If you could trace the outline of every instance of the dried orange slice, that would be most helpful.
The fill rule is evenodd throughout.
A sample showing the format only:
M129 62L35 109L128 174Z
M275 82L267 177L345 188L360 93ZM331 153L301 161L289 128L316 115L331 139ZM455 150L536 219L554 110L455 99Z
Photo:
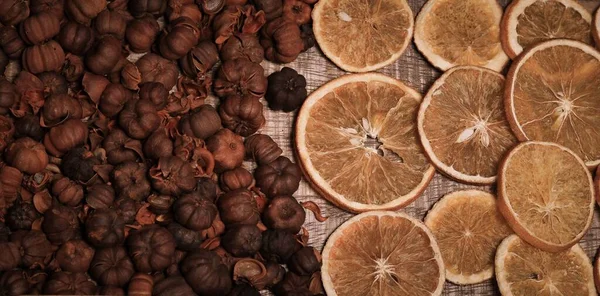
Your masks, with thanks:
M594 205L594 192L591 175L582 160L569 149L554 143L529 141L519 145L509 152L500 169L498 183L499 209L511 227L519 236L532 245L545 251L554 252L565 250L577 243L589 228L592 220Z
M493 277L494 271L494 257L497 247L501 241L513 232L497 209L495 197L489 193L476 190L455 191L441 198L428 213L425 219L426 226L431 230L440 248L445 267L446 279L454 283L461 285L479 283Z
M322 86L308 97L299 112L296 124L296 149L300 164L311 185L328 200L342 208L354 212L377 210L397 209L407 205L420 195L434 175L435 169L429 164L418 139L416 121L418 107L421 101L421 95L399 81L381 74L367 73L342 76Z
M504 240L498 248L495 259L495 271L499 290L503 296L524 296L537 295L560 296L564 295L575 296L596 296L591 262L581 247L577 244L564 251L557 253L544 252L528 244L516 235L511 235Z
M464 65L482 66L493 70L500 71L508 61L508 57L503 51L500 40L500 24L502 16L502 9L496 0L429 0L423 7L418 15L415 26L415 42L420 52L436 67L444 71L455 66Z
M592 34L595 41L597 47L600 47L600 7L596 12L593 20L592 29Z
M600 164L600 88L600 53L590 46L577 41L562 39L556 39L542 43L527 50L513 64L508 74L505 95L505 105L507 118L515 135L520 141L533 140L555 142L571 149L591 167Z
M340 226L328 239L322 253L323 260L322 273L322 279L326 294L330 296L385 295L411 296L418 295L441 295L444 282L444 274L442 258L437 243L428 228L421 222L402 213L381 211L375 211L355 216Z
M599 165L596 171L595 178L595 185L596 197L597 203L599 203L600 205L600 167Z
M563 38L568 38L590 44L592 43L592 38L590 32L592 16L584 7L574 0L514 0L507 8L502 20L501 31L502 46L510 58L514 58L520 54L523 50L539 43L552 39Z
M446 72L434 83L421 103L418 118L418 129L421 141L429 158L439 171L457 180L470 183L483 184L490 184L495 182L499 162L508 150L517 144L517 140L514 136L506 119L503 105L504 83L504 76L485 68L470 66L460 66L451 69Z
M594 264L594 272L593 270L594 275L594 279L596 290L600 290L600 257L597 253L596 258Z
M383 0L367 1L345 0L320 0L314 7L312 13L313 29L316 40L324 54L338 66L344 70L352 72L364 72L376 70L390 64L400 57L407 47L412 37L414 24L412 12L406 0Z

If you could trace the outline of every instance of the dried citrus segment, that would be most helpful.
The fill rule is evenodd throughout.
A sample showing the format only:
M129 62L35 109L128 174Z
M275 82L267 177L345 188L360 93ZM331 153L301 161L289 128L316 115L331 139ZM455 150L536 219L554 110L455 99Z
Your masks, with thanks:
M504 240L498 248L495 259L496 278L502 296L525 296L536 295L559 296L567 295L572 296L597 296L593 278L591 262L581 247L577 244L566 250L558 253L551 253L540 250L528 244L516 235L511 235Z
M511 150L500 167L498 187L499 201L499 209L513 230L526 241L536 247L549 252L557 252L567 249L579 241L591 225L594 205L593 187L591 175L582 160L569 149L554 143L532 141L523 143Z
M566 38L580 41L588 44L592 44L592 38L590 34L590 24L592 20L592 16L584 7L574 0L514 0L508 7L502 19L501 32L502 45L505 51L511 58L515 58L525 49L537 44L551 39Z
M443 261L437 244L431 233L423 223L402 213L379 211L375 211L355 216L340 226L329 238L323 250L322 280L327 295L332 296L379 295L415 296L426 295L441 295L444 282Z
M376 70L390 64L400 57L410 42L413 32L413 14L406 0L373 0L367 1L345 0L321 0L315 6L312 12L313 28L316 40L324 54L343 70L354 72L364 72Z
M494 257L497 247L503 239L513 233L496 207L496 198L489 193L476 190L467 190L450 193L438 201L425 217L425 224L431 230L440 248L446 271L446 279L457 284L472 284L481 282L493 277L494 271Z
M436 167L446 175L463 182L482 184L495 183L498 165L505 153L517 143L517 139L513 135L505 116L503 104L504 82L504 76L485 68L469 66L453 67L438 79L430 89L421 104L418 119L418 124L420 139L428 156Z
M404 206L413 201L425 188L433 176L434 168L429 164L417 137L416 116L421 97L418 93L397 80L380 74L370 73L343 76L326 84L310 95L299 112L296 127L296 147L302 168L313 187L333 203L345 209L355 212L360 212L369 210L396 209Z
M502 9L496 0L429 0L423 7L418 15L415 26L415 42L419 50L435 67L445 70L455 66L464 65L469 65L485 67L499 72L507 62L508 58L502 48L500 40L500 25L502 14Z
M556 142L572 150L585 161L588 166L594 167L600 163L600 84L600 53L593 48L580 42L563 39L555 39L538 45L528 50L512 65L507 78L507 88L505 94L505 102L506 114L512 130L520 141L532 140Z

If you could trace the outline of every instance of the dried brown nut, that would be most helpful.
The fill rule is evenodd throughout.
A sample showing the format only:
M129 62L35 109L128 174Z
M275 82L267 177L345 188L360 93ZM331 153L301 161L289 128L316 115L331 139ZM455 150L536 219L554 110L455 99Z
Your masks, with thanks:
M55 156L59 157L76 147L83 145L88 137L88 130L87 125L78 119L68 119L62 123L51 128L44 138L44 146L49 153Z
M5 154L8 164L28 174L34 174L43 171L48 163L48 156L43 145L30 138L20 138L8 146Z
M268 229L262 233L262 244L260 252L265 259L277 262L282 264L288 261L288 260L294 253L302 248L302 245L299 243L294 234L288 231L272 229Z
M187 228L178 223L172 223L168 224L167 228L175 238L176 244L178 249L187 251L191 251L199 248L203 240L200 232Z
M113 175L114 184L113 185L121 198L126 197L135 200L141 200L149 196L151 189L150 183L146 175L147 173L147 169L146 165L142 163L129 162L117 166L112 173Z
M243 98L239 96L229 96L220 106L220 112L219 112L222 122L225 127L242 136L245 137L249 136L255 133L258 129L264 125L265 121L263 113L263 107L258 98L251 97Z
M238 189L227 193L220 196L217 201L220 217L225 224L230 225L237 225L242 224L255 225L260 219L256 203L252 194L253 193L246 189Z
M56 295L95 295L97 289L96 285L89 277L86 273L74 273L63 271L59 271L51 274L44 288L44 293Z
M127 162L135 162L139 158L143 158L142 146L141 141L130 138L120 129L114 129L104 138L103 147L106 151L107 160L111 165L116 165Z
M146 157L157 160L162 157L167 157L173 155L173 142L168 136L167 132L163 129L159 129L152 134L146 141L144 145L144 153Z
M86 234L89 242L96 247L104 248L107 247L112 247L123 243L124 237L124 232L125 224L122 218L118 215L116 211L111 209L95 210L89 215L85 223Z
M141 100L148 100L152 102L155 106L157 110L162 110L166 106L168 98L168 91L162 83L152 82L147 82L140 85L139 96Z
M120 82L127 88L134 91L139 89L139 85L141 81L141 74L138 69L136 65L130 62L127 62L121 71Z
M222 129L207 140L206 145L207 149L214 155L215 163L215 169L217 172L221 172L241 166L244 156L244 147L242 137L233 133L233 132L228 129Z
M25 42L21 38L18 33L14 27L7 26L9 27L4 27L0 28L0 46L2 49L10 59L19 59L21 56L26 46ZM11 1L6 1L6 3Z
M86 203L89 206L93 209L99 210L102 209L107 209L112 206L115 198L115 193L113 187L109 185L105 184L97 184L91 186L87 188Z
M221 57L223 61L234 60L238 58L244 58L256 63L262 62L264 55L264 50L260 44L257 36L253 34L241 33L243 34L235 34L228 39L222 46L220 51Z
M2 272L11 270L17 267L21 264L21 257L19 245L13 242L0 242L0 248L3 250L0 253L0 270Z
M268 78L268 88L265 97L269 104L269 108L276 110L281 110L285 112L290 112L299 108L303 103L307 97L306 80L303 76L299 74L293 69L285 66L281 71L272 73Z
M282 281L286 273L286 269L281 265L275 262L270 261L266 263L267 274L265 278L261 281L260 280L260 285L257 285L257 287L269 287L269 288L277 284Z
M62 244L74 238L78 234L79 223L75 211L71 208L56 204L49 210L44 213L44 219L42 223L42 229L47 236L49 241L56 245Z
M2 292L6 295L18 295L31 294L41 292L40 290L34 291L34 289L37 289L37 285L33 285L34 287L32 288L32 278L29 278L29 274L22 270L11 270L4 273L0 278L0 287L3 287Z
M28 114L23 117L18 119L15 124L15 137L20 138L25 137L29 137L37 141L41 141L44 135L44 131L39 124L40 120L37 116Z
M160 125L161 120L153 103L146 100L129 100L119 115L119 124L129 136L135 139L144 139L151 135Z
M303 52L304 52L315 46L316 42L313 30L312 25L310 22L309 24L305 24L300 26L301 32L301 37L303 41L304 45L304 47Z
M65 79L70 82L78 81L84 73L84 63L82 58L78 56L68 53L65 58L65 63L61 72L62 75L64 75Z
M234 285L232 289L229 294L226 295L228 296L261 296L260 291L246 283L239 283L235 285Z
M268 60L279 63L288 63L294 61L304 48L304 43L301 37L300 27L294 22L283 17L280 17L271 21L262 29L260 42L265 50L265 56Z
M23 179L23 173L19 169L9 166L5 165L0 167L0 193L7 204L10 204L16 200L18 196L18 192L21 186L21 183Z
M182 117L178 124L178 128L181 133L186 135L204 140L212 136L221 129L221 119L213 106L205 104Z
M24 20L29 16L30 12L29 6L27 1L13 0L6 0L1 2L0 3L0 11L2 11L2 14L0 14L0 23L6 26L16 25Z
M98 295L108 295L119 296L123 296L127 295L123 289L123 288L112 286L101 286L103 287L99 287Z
M222 173L219 178L221 187L222 190L226 192L231 191L242 188L248 189L254 185L254 179L251 173L247 170L243 168L239 167L232 170L229 170Z
M176 244L173 235L165 228L154 225L146 225L139 230L131 232L127 240L129 254L132 259L137 270L143 272L161 271L170 265L172 256L174 255Z
M159 50L162 56L167 59L174 60L181 58L187 54L198 42L200 36L200 32L193 20L186 17L181 17L169 24L169 25L167 30L161 36L159 40Z
M68 83L64 76L58 73L54 72L44 72L37 75L39 79L43 82L44 86L44 92L46 96L66 94L68 93ZM45 105L48 103L46 100Z
M7 55L4 52L0 45L0 73L4 73L9 63L9 59Z
M122 287L127 284L135 272L134 267L125 249L121 246L115 246L117 247L104 248L97 250L92 261L91 267L89 270L90 276L102 285L107 285L119 287Z
M59 44L55 40L51 40L46 43L29 47L23 51L22 61L22 65L24 69L34 74L36 74L48 71L59 71L64 63L65 57L65 53Z
M116 10L110 10L106 9L100 12L94 21L95 25L96 32L100 35L112 35L120 39L124 38L127 25L130 17L127 12Z
M106 8L107 4L107 0L66 0L65 4L65 8L68 16L72 19L79 23L89 25L92 19L96 18L98 14Z
M141 206L140 202L134 200L126 197L122 197L124 198L117 199L115 203L115 207L118 213L123 219L126 224L131 224L135 222L136 215Z
M92 153L83 147L79 147L69 151L62 159L61 166L61 172L72 180L78 181L82 183L86 183L95 176L94 166L100 164L100 160Z
M202 18L202 13L198 5L192 0L169 0L166 12L167 19L171 22L181 17L187 17L194 21L195 24L200 25Z
M13 233L11 237L11 241L16 242L20 246L20 250L22 257L22 265L26 268L45 267L50 262L53 252L53 247L43 232L36 230L30 230L32 231L18 232Z
M266 20L270 21L277 18L281 16L283 12L283 1L279 0L253 0L254 6L255 6L257 10L261 10L265 12Z
M190 287L182 276L170 276L156 283L153 290L152 294L156 296L184 295L195 295L195 294L191 287Z
M221 239L221 246L235 257L251 257L260 250L262 242L261 232L256 225L239 225L237 226L229 227Z
M129 283L127 291L129 295L144 296L152 296L152 292L154 283L153 277L147 274L143 273L136 273L131 279Z
M277 295L294 295L309 296L314 294L309 290L309 286L311 278L310 276L302 276L297 274L293 272L287 272L283 280L276 285L273 290Z
M174 203L175 199L174 197L168 195L164 195L152 194L147 199L147 201L149 205L149 209L152 213L157 214L167 214L171 209L172 204Z
M214 15L218 13L222 10L225 5L226 0L196 0L196 3L201 6L203 12L210 16Z
M270 228L280 230L288 231L293 234L295 234L299 232L304 222L305 222L306 214L303 207L299 204L295 198L291 196L278 196L273 198L263 214L263 222Z
M81 119L83 110L79 101L73 97L67 94L60 94L56 95L53 95L47 98L42 109L41 121L45 127L51 127L63 122L68 119Z
M0 78L0 114L8 114L10 109L14 104L20 100L20 95L15 85L3 78Z
M167 1L161 0L129 0L128 5L128 9L134 17L138 18L143 16L146 14L151 14L157 17L161 15L165 12L167 5Z
M142 82L158 82L163 84L167 90L171 90L175 86L179 73L179 69L175 63L152 53L150 53L145 55L136 62L136 64L142 75Z
M44 12L49 12L53 14L57 17L60 22L64 17L64 0L30 0L29 7L32 14L38 14Z
M108 117L112 117L118 114L124 107L127 102L130 101L133 95L132 92L127 89L122 85L118 83L111 83L106 86L100 98L99 108L102 113Z
M7 116L0 115L0 152L3 152L5 150L9 143L13 141L13 137L15 132L15 127L13 122L11 118Z
M60 29L60 20L53 14L49 12L42 12L38 14L32 15L23 21L20 26L20 34L23 40L28 43L33 45L40 44L46 41L51 39L59 33Z
M283 152L281 148L277 144L270 136L263 134L256 134L246 138L245 145L246 157L254 161L260 165L265 165L271 163L277 159Z
M194 78L202 76L206 74L216 63L219 59L219 53L215 44L211 41L202 41L188 52L186 55L179 60L179 65L181 66L182 72L190 77Z
M89 27L85 25L80 24L76 22L67 22L61 29L57 39L63 48L65 50L76 55L82 55L88 51L93 44L94 40L94 34L93 30Z
M60 247L56 254L56 259L60 267L63 271L74 272L86 272L89 268L91 263L94 256L95 250L91 247L83 240L70 240L64 244Z
M221 97L224 97L232 95L238 95L243 97L248 96L253 96L259 98L265 95L267 87L267 80L264 74L264 69L258 64L245 59L234 59L236 60L225 61L219 69L214 85L214 90L217 95Z
M213 202L208 198L204 196L199 192L192 192L194 193L187 194L176 200L173 205L173 209L175 220L184 226L193 230L200 231L209 228L213 222L217 214L217 208Z
M294 253L288 261L287 265L290 270L300 275L310 275L319 270L320 270L322 261L320 252L312 247L303 247L303 248Z
M9 228L2 222L0 222L0 242L8 242L9 240L10 232L11 232Z
M283 0L283 17L293 21L299 25L308 24L311 20L311 12L312 10L309 4L305 3L304 1L296 0Z
M233 35L235 31L239 28L242 15L242 7L235 5L227 6L215 16L213 21L212 26L214 33L214 42L218 45L222 44L229 38Z
M145 16L145 17L131 21L126 28L125 37L127 41L132 52L141 53L149 51L157 36L159 32L159 25L155 18L149 16Z
M31 230L31 227L34 221L40 217L36 210L32 204L28 203L21 202L16 204L9 208L5 218L6 220L6 224L12 231L23 230Z
M122 41L113 36L108 35L98 39L97 39L93 47L86 53L85 63L88 69L93 73L100 75L110 74L117 69L122 58Z
M188 253L187 257L181 262L181 271L188 284L191 286L195 293L202 295L225 295L231 290L232 284L232 280L229 274L229 271L226 265L222 263L220 258L215 252L200 249L193 252Z
M280 195L292 195L298 189L302 174L298 165L292 162L287 157L281 156L274 161L268 164L262 164L257 167L254 174L257 186L269 197L274 197Z
M52 188L51 190L54 197L55 197L62 203L66 205L74 207L78 205L82 200L84 195L82 186L74 182L68 178L63 176L59 176L58 178L53 181Z
M189 163L176 156L171 156L167 157L159 158L157 165L151 168L149 174L151 178L153 188L162 194L178 196L185 192L191 192L197 184L193 175L193 170Z

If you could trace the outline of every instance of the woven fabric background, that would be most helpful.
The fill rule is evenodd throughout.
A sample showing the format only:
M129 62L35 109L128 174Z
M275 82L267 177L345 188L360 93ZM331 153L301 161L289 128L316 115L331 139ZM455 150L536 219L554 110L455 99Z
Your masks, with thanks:
M424 94L432 83L440 76L441 72L432 67L416 49L413 42L398 61L378 71L402 81L409 86ZM304 179L294 197L301 201L313 201L319 205L324 216L329 216L328 221L321 223L315 220L313 215L309 211L305 225L309 231L310 235L309 244L320 249L324 246L327 238L338 226L354 215L344 211L334 206L316 193ZM309 93L315 90L326 82L343 75L347 74L326 58L317 46L305 53L301 54L295 62L285 65L293 68L306 77L308 84ZM427 212L438 199L446 194L460 189L473 188L495 192L495 188L491 187L471 186L457 183L437 173L421 197L401 211L419 219L423 219ZM267 122L261 132L270 135L282 147L285 156L295 157L292 152L293 138L293 129L296 113L275 112L265 108ZM476 285L460 286L446 282L443 295L500 295L494 279ZM592 227L580 243L590 257L594 257L600 244L600 213L597 208L595 212ZM415 17L426 1L422 0L408 0ZM284 67L264 61L262 65L269 74ZM592 11L600 4L600 0L579 1ZM505 6L511 1L501 0L500 4Z

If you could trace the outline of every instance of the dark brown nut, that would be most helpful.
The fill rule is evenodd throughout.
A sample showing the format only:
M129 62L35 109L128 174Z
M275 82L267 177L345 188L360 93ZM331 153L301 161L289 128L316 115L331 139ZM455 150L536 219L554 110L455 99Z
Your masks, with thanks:
M303 51L304 52L315 46L316 42L313 30L312 24L305 24L301 26L300 25L301 33L301 37L303 41L304 46Z
M176 156L171 156L158 159L158 164L150 169L149 174L151 178L153 188L162 194L177 196L181 195L183 193L192 191L196 185L196 182L193 174L193 170L189 163Z
M103 147L106 152L107 160L111 165L116 165L127 162L135 162L138 158L143 159L142 145L140 141L133 139L128 136L121 129L114 129L104 138Z
M263 113L263 107L258 98L251 97L243 98L235 95L227 97L225 101L221 104L219 113L224 127L225 127L242 136L246 137L256 133L257 130L264 125L265 121Z
M59 71L64 63L65 57L64 51L56 41L51 40L46 43L29 47L23 51L22 61L22 65L24 69L34 74L36 74L48 71Z
M270 21L277 18L281 16L283 12L283 1L279 0L253 0L254 6L255 6L257 10L261 10L265 12L266 20Z
M322 261L320 252L312 247L303 247L303 248L294 253L288 261L287 265L290 270L300 275L310 275L319 270L320 270Z
M0 254L0 270L2 272L11 270L17 267L21 264L21 257L19 245L15 243L11 242L0 242L0 247L2 251Z
M113 36L108 35L98 39L97 39L94 45L86 54L85 63L88 69L93 73L100 75L104 75L112 73L117 69L122 58L122 41Z
M227 296L259 296L261 295L259 291L255 288L245 283L240 283L235 285Z
M24 20L29 16L30 12L29 5L28 1L14 0L6 0L1 2L0 3L0 11L2 11L2 14L0 14L0 23L6 26L16 25Z
M149 51L157 36L159 32L159 25L155 18L150 16L147 16L142 18L131 21L126 28L125 37L131 51L137 53L141 53Z
M94 256L95 250L91 247L83 240L70 240L64 244L60 247L56 254L56 259L60 267L63 271L74 272L86 272L90 267L90 265Z
M144 144L144 153L146 157L157 160L162 157L167 157L173 155L173 141L169 137L165 129L159 129L152 134L146 141Z
M34 174L43 171L46 167L48 163L48 156L43 145L30 138L20 138L9 145L5 153L7 163L25 173L30 174Z
M59 157L76 147L83 145L87 139L89 134L87 125L78 119L68 119L62 123L51 128L44 138L44 145L47 151L54 156Z
M151 189L150 183L146 175L147 173L147 169L146 165L142 163L129 162L117 166L112 173L113 175L114 184L113 185L121 198L126 197L135 200L141 200L149 196Z
M65 4L65 8L68 15L71 19L82 24L89 25L92 19L96 18L98 14L106 8L107 4L107 0L66 0Z
M198 231L206 229L210 227L217 214L217 208L213 202L208 198L204 197L200 192L194 192L193 193L187 194L176 200L173 205L173 209L175 220L185 227Z
M252 160L260 165L265 165L271 163L277 159L283 152L281 148L275 142L270 136L263 134L256 134L246 138L245 144L246 158Z
M188 76L193 78L200 77L206 74L216 63L219 59L219 53L215 44L211 41L202 41L188 52L186 55L179 60L179 64L181 67L183 73Z
M294 61L304 48L304 43L301 37L300 27L294 22L283 17L280 17L272 21L271 21L262 29L260 42L265 50L265 56L268 60L279 63L288 63Z
M115 246L121 244L124 240L124 234L125 224L122 218L118 215L116 211L111 209L95 210L89 215L85 223L86 234L89 242L96 247L102 248Z
M128 61L122 69L120 75L120 82L127 88L134 91L139 90L139 85L141 81L141 74L138 69L136 65Z
M207 149L214 155L215 163L215 171L220 172L233 169L242 165L244 154L244 147L242 137L233 133L230 129L222 129L209 138L206 143Z
M53 14L49 12L41 12L41 13L28 17L20 26L20 34L23 40L28 43L32 45L40 44L46 41L51 39L59 33L60 29L60 20Z
M21 295L28 294L30 290L31 285L27 277L27 273L22 270L11 270L3 273L3 274L0 278L0 283L1 291L6 295Z
M171 233L165 228L154 225L147 225L136 231L131 232L127 240L129 254L137 270L141 272L150 272L163 270L169 266L176 247L175 239Z
M162 110L166 106L168 99L169 94L167 90L162 83L152 82L147 82L140 85L139 96L141 100L147 100L152 102L155 106L157 110Z
M63 271L59 271L51 274L44 288L44 293L56 295L95 295L97 289L96 285L89 277L86 273L74 273Z
M309 286L311 278L310 276L302 276L297 274L293 272L287 272L283 280L276 285L273 290L277 295L287 295L310 296L314 294L309 290Z
M78 81L84 74L84 63L82 58L78 56L68 53L65 58L65 63L63 66L61 73L67 81L72 82Z
M188 284L191 286L195 293L202 295L225 295L231 290L232 284L231 276L229 275L229 271L226 265L222 263L220 258L216 253L202 249L188 253L187 257L181 262L181 271Z
M254 185L254 179L251 173L247 170L243 168L239 167L234 169L223 172L219 177L220 182L220 186L223 191L227 192L235 190L242 188L248 189Z
M295 198L291 196L278 196L273 198L263 214L263 222L270 228L280 230L288 231L293 234L295 234L299 232L304 222L305 222L306 214L303 207L299 204Z
M198 108L182 117L178 124L179 131L183 134L205 140L217 133L221 128L221 119L215 108L208 104L204 104Z
M28 114L23 117L18 119L15 123L15 137L19 138L28 137L32 138L36 141L41 141L44 135L44 131L41 127L39 123L40 123L40 119L36 116Z
M47 127L54 126L68 119L81 119L83 111L80 102L73 97L67 94L60 94L58 95L53 95L47 98L42 109L41 122Z
M200 195L213 202L215 202L217 198L217 195L218 187L215 181L208 177L200 177L197 183L197 187L195 191L199 193Z
M20 246L20 250L22 257L22 265L26 268L45 267L51 260L54 248L43 232L36 230L33 230L21 233L17 232L12 234L11 240L16 242ZM15 234L20 237L16 239Z
M37 75L39 79L43 82L44 86L44 92L46 96L58 95L67 94L68 92L68 83L64 76L58 73L54 72L44 72ZM45 105L49 103L46 99Z
M122 287L126 285L132 277L135 271L132 263L125 249L121 246L117 246L115 247L98 249L93 258L89 271L92 278L96 280L99 284L120 287Z
M161 214L168 214L171 209L172 204L174 203L175 199L174 197L168 195L164 195L152 194L147 199L147 201L149 205L149 209L152 213L160 215Z
M269 108L276 110L281 110L285 112L290 112L299 108L303 103L307 97L306 80L303 75L298 74L293 68L284 67L281 71L272 73L268 78L268 88L265 97L269 104Z
M83 87L84 92L88 95L91 101L97 104L100 102L103 93L106 89L111 83L105 76L99 75L94 74L90 72L85 72L82 79L81 84ZM120 90L114 94L119 94L121 89L125 88L119 88L112 91ZM117 83L117 85L121 85Z
M20 100L20 95L15 85L3 78L0 78L0 114L8 114L10 109L14 104Z
M169 0L166 12L166 15L169 22L171 22L181 17L187 17L191 19L197 26L201 23L202 19L202 13L198 5L192 0Z
M278 263L272 261L266 262L267 275L257 283L257 288L266 288L266 287L270 288L282 281L286 273L286 269Z
M292 162L287 157L281 156L274 161L268 164L260 164L255 171L254 176L256 180L256 184L261 190L264 193L270 198L280 195L292 195L298 189L302 174L302 173L298 165Z
M143 273L136 273L131 279L128 285L128 289L127 290L129 295L144 296L152 296L152 292L154 283L153 277L147 274Z
M78 234L79 228L79 224L76 213L72 208L56 204L44 213L44 219L42 223L42 229L47 236L49 241L56 245L62 244L74 238Z
M133 224L135 221L136 215L141 206L140 202L134 200L129 198L124 197L116 200L115 205L117 212L123 219L126 224Z
M302 248L302 246L291 232L282 230L268 229L262 233L262 244L260 252L265 259L277 262L282 264L288 261L288 260L294 253Z
M187 251L191 251L199 248L203 240L201 232L190 229L187 228L178 223L172 223L167 226L167 228L171 233L176 241L177 249Z
M87 187L86 204L93 209L99 210L102 209L107 209L112 206L115 198L115 193L113 187L109 185L105 184L98 184Z
M251 192L246 189L238 189L227 193L220 196L217 201L220 217L226 225L238 225L242 224L255 225L259 220L259 214L255 200Z
M74 207L78 205L82 200L84 195L82 186L67 178L68 177L60 176L54 180L52 186L51 190L54 197L55 197L63 204Z
M262 239L261 232L256 225L238 225L240 226L229 227L221 239L221 246L235 257L250 257L257 253L261 249Z
M200 34L196 24L190 19L186 17L181 17L170 24L164 34L162 34L159 40L159 51L164 58L171 60L175 60L183 57L197 44Z
M70 179L85 183L92 179L96 173L94 170L94 166L100 164L100 160L92 153L83 147L79 147L70 151L62 157L61 168L61 172Z
M233 279L238 283L249 283L256 289L264 289L265 285L264 285L266 278L268 274L266 266L260 261L255 259L245 258L236 262L233 268Z
M106 9L100 12L94 21L95 25L96 32L100 35L111 35L116 37L120 39L124 38L128 20L128 16L126 12L121 11L117 10L110 10Z
M38 14L44 12L49 12L56 16L60 22L64 17L64 0L30 0L29 6L32 14Z
M65 50L76 55L83 55L90 49L93 44L94 40L94 34L93 30L89 27L85 25L80 24L76 22L67 22L61 29L57 39L64 50Z
M202 11L208 15L211 16L215 15L221 11L225 5L226 1L224 0L196 0L196 3L201 6Z
M21 187L21 183L23 179L23 173L19 169L9 166L5 165L0 167L0 193L7 204L13 203L17 198Z
M15 131L15 127L13 121L10 117L6 116L0 115L0 152L5 152L3 151L7 148L8 144L12 142Z
M170 276L158 282L154 287L152 294L156 296L184 295L195 295L195 294L191 287L187 283L183 277L179 276Z
M10 59L19 59L21 56L26 46L25 42L22 40L17 31L14 27L2 27L0 30L0 46L2 49Z
M175 63L152 53L150 53L145 55L136 62L136 64L142 75L142 82L158 82L163 84L167 90L171 90L175 86L179 73L179 69Z
M119 124L129 136L135 139L144 139L151 135L160 125L161 120L153 103L146 100L129 100L119 115Z
M32 204L28 203L21 202L16 204L9 208L5 218L6 220L6 224L12 231L23 230L31 230L31 227L34 221L40 217L36 210Z
M251 62L258 63L262 62L264 55L264 50L260 44L257 36L253 34L241 33L243 34L235 34L228 39L222 46L220 52L221 57L223 61L234 60L240 58L244 58L250 60Z
M264 69L258 64L245 59L240 59L225 61L219 69L217 75L214 85L214 90L217 95L221 97L236 95L244 97L247 96L251 96L259 98L264 96L267 88L267 80L264 74Z
M98 295L106 295L119 296L123 296L127 295L123 289L123 288L112 286L101 286L103 287L99 287Z
M4 73L9 63L9 59L5 52L2 49L0 44L0 73Z
M239 27L241 22L242 14L242 7L235 5L227 6L215 16L213 21L212 26L214 33L214 42L218 45L222 44L229 38L230 38Z
M99 109L103 114L109 117L112 117L118 114L124 107L127 102L131 100L133 96L132 92L127 89L122 85L118 83L112 83L107 85L102 94L100 98Z
M283 0L283 17L293 21L297 24L300 25L308 24L311 20L311 12L312 10L309 4L305 3L304 1L296 0Z
M0 223L0 242L8 242L9 240L10 232L11 232L9 228L5 223L1 222Z
M167 1L161 0L129 0L128 5L129 12L135 17L138 18L143 16L147 14L151 14L157 17L161 15L165 12L167 5Z

